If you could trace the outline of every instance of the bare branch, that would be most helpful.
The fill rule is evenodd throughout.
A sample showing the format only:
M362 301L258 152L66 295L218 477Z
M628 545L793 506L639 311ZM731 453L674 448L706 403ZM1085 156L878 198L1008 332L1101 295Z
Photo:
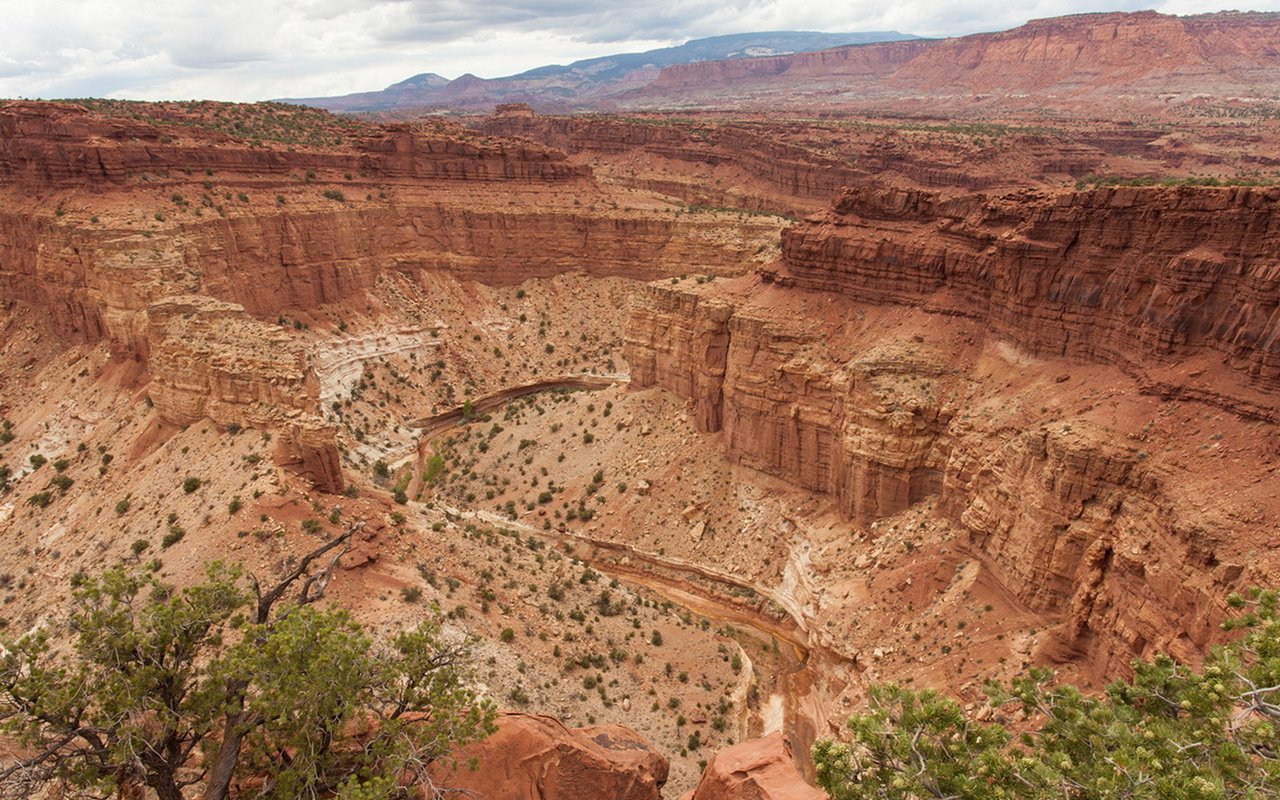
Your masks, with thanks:
M297 566L274 587L264 595L258 595L257 624L266 624L270 618L271 609L275 602L279 600L299 578L306 574L314 561L332 550L341 546L344 552L354 534L365 527L365 522L362 520L355 523L340 535L330 540L302 557ZM326 572L331 572L332 566ZM308 581L308 586L313 582Z

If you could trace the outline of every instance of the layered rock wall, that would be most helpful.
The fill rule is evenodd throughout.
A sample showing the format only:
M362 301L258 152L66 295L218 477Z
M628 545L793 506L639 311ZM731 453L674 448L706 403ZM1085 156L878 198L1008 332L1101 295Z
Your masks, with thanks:
M300 345L279 328L252 319L241 306L202 296L182 296L159 301L145 309L147 363L153 379L147 391L161 419L183 427L207 418L222 426L236 425L283 431L283 444L278 457L312 480L323 491L339 493L344 487L334 425L325 422L318 414L320 385Z
M988 200L977 196L948 202L928 193L866 189L847 192L827 214L783 232L785 269L796 287L839 293L862 302L926 305L938 311L974 317L997 334L1032 352L1125 364L1180 357L1208 349L1222 353L1225 362L1260 389L1280 390L1280 189L1110 188L1053 195L1027 193Z
M378 179L564 181L589 176L589 168L569 163L561 152L526 143L493 141L463 141L455 137L426 134L408 125L394 125L330 149L253 146L219 131L100 116L73 104L11 102L0 105L0 184L15 184L31 189L65 186L101 188L122 185L146 175L150 181L202 172L250 174L260 179L306 173L307 169L357 173Z
M1232 12L1182 17L1148 12L1080 14L1033 21L1011 30L935 40L884 42L762 58L699 62L666 66L652 83L617 98L619 107L648 108L679 103L681 107L792 108L811 106L915 108L930 115L945 107L971 113L975 105L1030 112L1052 108L1096 118L1100 103L1146 110L1167 108L1170 100L1193 101L1213 87L1215 95L1275 99L1275 77L1280 66L1275 44L1280 37L1280 14Z

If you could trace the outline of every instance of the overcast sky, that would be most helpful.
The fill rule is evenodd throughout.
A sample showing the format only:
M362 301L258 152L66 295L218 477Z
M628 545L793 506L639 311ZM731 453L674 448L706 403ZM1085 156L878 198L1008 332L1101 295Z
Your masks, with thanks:
M420 72L435 72L451 79L466 72L492 78L542 65L613 53L650 49L717 34L771 30L867 31L892 30L930 36L956 35L1009 28L1035 18L1087 11L1152 9L1184 15L1221 9L1210 0L1017 0L998 3L982 0L655 0L621 6L584 0L171 0L144 3L139 0L0 0L0 14L5 30L0 49L0 97L112 97L146 99L204 98L249 101L287 96L318 96L377 89ZM1228 0L1240 11L1280 6L1279 0Z

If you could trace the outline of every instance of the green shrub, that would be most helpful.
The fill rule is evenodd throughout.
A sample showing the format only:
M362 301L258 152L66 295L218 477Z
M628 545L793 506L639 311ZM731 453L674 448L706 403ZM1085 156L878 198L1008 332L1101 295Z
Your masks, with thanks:
M162 539L161 544L162 549L166 549L176 544L184 538L185 534L185 530L180 526L176 525L172 525L169 530Z
M41 508L46 508L52 501L52 494L46 490L32 495L27 499L27 504Z

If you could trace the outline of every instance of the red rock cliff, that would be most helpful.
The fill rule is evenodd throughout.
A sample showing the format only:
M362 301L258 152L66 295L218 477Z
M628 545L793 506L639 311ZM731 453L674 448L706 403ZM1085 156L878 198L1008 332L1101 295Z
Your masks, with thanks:
M1276 79L1280 71L1280 14L1226 12L1185 18L1146 11L1132 13L1094 13L1035 20L1011 30L944 39L870 44L775 57L685 64L665 67L654 82L621 98L621 106L644 108L679 102L682 107L739 108L800 107L807 105L856 107L892 103L934 114L943 106L969 111L976 106L1031 111L1048 107L1097 117L1099 102L1160 111L1171 100L1189 102L1209 91L1221 96L1276 98Z
M867 302L928 305L932 309L977 318L996 333L1035 353L1076 357L1138 367L1153 360L1175 359L1206 350L1221 352L1223 361L1261 389L1280 390L1280 189L1110 188L1084 192L1014 195L989 200L978 197L947 201L926 193L864 189L846 193L827 214L783 232L785 268L797 287L840 293Z
M756 278L701 286L653 284L636 298L625 346L635 388L658 385L689 399L699 429L722 432L727 459L831 497L843 514L865 525L935 497L936 512L968 529L971 544L1024 606L1063 623L1048 658L1084 657L1102 676L1122 673L1133 656L1160 650L1192 658L1213 639L1225 593L1277 566L1254 549L1267 538L1274 448L1267 445L1280 419L1278 225L1276 189L1115 189L1083 193L947 200L921 192L867 191L846 194L831 211L785 232L783 265ZM1219 457L1187 441L1204 418L1234 438L1231 479L1221 480Z

